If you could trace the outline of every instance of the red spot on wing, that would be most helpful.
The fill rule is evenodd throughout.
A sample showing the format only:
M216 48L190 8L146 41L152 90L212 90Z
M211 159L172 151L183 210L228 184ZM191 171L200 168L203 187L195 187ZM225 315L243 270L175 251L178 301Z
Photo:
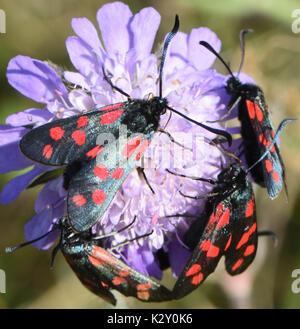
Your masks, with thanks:
M127 277L130 276L130 270L129 269L126 269L119 271L119 276L123 277Z
M60 127L54 127L50 129L50 136L53 140L57 141L61 139L63 136L65 132L65 130L64 130Z
M120 108L126 103L124 102L120 102L122 103L113 104L115 105L110 105L106 107L101 108L100 111L106 111L113 110L119 108Z
M273 170L273 165L271 161L267 159L266 161L265 159L265 166L268 173L272 172Z
M256 223L252 223L254 224L250 227L249 231L249 235L250 235L256 231Z
M201 243L200 248L202 250L207 252L207 257L217 257L219 253L220 248L216 246L209 240L205 240Z
M267 141L265 137L263 137L262 143L265 147L267 145Z
M106 195L104 191L102 190L97 190L93 192L92 197L93 200L95 204L101 204L105 201L106 197Z
M242 264L244 260L245 259L242 258L238 259L236 263L232 266L232 270L233 272L239 268Z
M255 245L251 245L247 246L247 247L243 255L246 257L247 256L251 255L255 250Z
M275 130L271 129L271 136L273 140L275 136L275 135L274 131Z
M194 285L199 285L203 280L203 273L199 272L201 273L199 273L192 278L191 283Z
M266 146L268 148L269 148L272 142L273 141L267 141ZM270 150L271 153L275 152L275 146L273 145Z
M255 111L253 102L249 100L246 100L246 104L248 112L250 118L253 119L255 118Z
M106 266L111 265L109 266L114 266L118 265L118 262L111 256L112 255L102 248L98 246L93 246L93 248L91 252L92 254L88 256L89 260L93 266L98 267Z
M202 282L203 278L203 273L200 272L201 268L201 265L199 264L193 264L187 272L186 272L185 276L187 277L192 276L191 281L192 284L194 285L198 285Z
M245 216L247 218L252 216L254 212L255 203L253 199L252 199L248 201L246 209Z
M218 223L216 227L217 229L222 227L228 224L229 223L230 215L230 208L226 208L224 212L220 215ZM224 211L224 206L223 209Z
M98 145L96 146L86 153L86 156L91 158L93 159L105 148L101 145Z
M185 275L185 276L189 277L187 276L192 276L198 273L201 269L201 265L199 264L193 264L188 270Z
M280 183L280 177L277 171L275 171L272 173L272 177L274 181L278 184Z
M219 255L219 251L220 251L219 247L216 246L211 243L211 244L207 252L207 257L217 257Z
M71 135L74 140L78 146L82 146L85 142L86 138L86 135L84 131L79 130L75 130L72 134L73 135Z
M255 232L256 228L256 223L254 223L247 232L244 233L241 238L236 247L236 249L238 249L243 245L248 242L249 239L251 234Z
M99 165L95 167L94 168L93 170L95 175L103 181L107 179L109 177L109 173L107 168L105 166Z
M86 199L83 195L79 194L80 195L74 195L72 199L74 203L78 206L82 206L86 204L87 200Z
M134 152L140 144L142 139L142 137L140 136L129 141L124 147L121 153L123 157L129 158Z
M137 290L140 291L146 291L152 288L153 287L152 283L148 282L143 283L137 285Z
M120 285L126 282L126 279L119 277L115 277L112 281L113 285L118 286L116 285Z
M216 209L216 211L211 214L208 224L208 226L212 226L217 220L218 222L219 217L222 216L222 215L224 211L224 205L221 203L219 203Z
M86 126L88 122L88 117L86 116L80 116L77 121L77 128L80 128Z
M53 149L51 145L49 144L47 144L43 149L43 154L42 152L43 156L47 159L50 159L53 153Z
M140 147L136 156L136 160L139 160L142 155L146 149L149 145L151 141L148 139L144 141Z
M109 286L108 284L103 281L100 281L101 285L106 288L110 287Z
M116 111L109 112L102 115L101 118L100 125L104 125L113 123L114 122L123 114L124 110L114 110Z
M232 234L231 234L228 240L224 249L225 253L226 252L230 245L232 240Z
M257 119L260 123L262 121L264 116L263 117L263 113L262 111L257 103L255 103L255 110Z
M124 173L124 169L122 168L118 168L116 169L112 172L111 177L114 179L119 179L123 177Z
M148 300L150 297L150 295L149 290L152 289L153 285L149 282L145 282L137 285L137 297L140 299L144 300Z
M205 240L200 244L199 248L203 250L204 251L208 251L209 247L210 249L211 241L209 240Z
M93 266L97 267L101 267L106 265L106 263L103 259L89 255L88 258L89 256L89 260Z

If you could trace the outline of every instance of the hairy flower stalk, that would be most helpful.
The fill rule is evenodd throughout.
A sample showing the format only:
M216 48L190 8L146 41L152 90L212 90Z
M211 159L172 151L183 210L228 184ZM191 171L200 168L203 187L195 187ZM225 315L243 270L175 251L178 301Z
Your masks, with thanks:
M74 18L71 24L76 35L67 38L66 47L71 61L76 71L64 71L61 77L51 64L24 56L17 56L8 63L7 78L12 86L24 95L43 105L11 115L6 119L6 124L0 126L0 173L32 167L29 171L11 180L2 190L1 203L6 204L14 200L39 175L54 168L33 163L22 155L18 147L19 140L29 131L28 125L35 123L35 127L60 118L64 118L110 104L126 101L126 97L109 85L103 75L103 67L113 84L134 98L145 99L159 94L158 84L160 56L151 52L160 21L160 16L156 10L148 7L133 15L128 6L120 2L115 2L104 5L97 11L97 20L103 43L101 43L97 28L86 18ZM166 169L185 175L215 179L227 160L217 148L209 142L217 136L168 111L161 118L160 124L172 137L160 132L156 134L141 160L140 167L144 167L144 173L139 169L132 172L125 181L105 214L93 228L94 234L101 235L118 230L134 221L130 228L110 238L107 246L117 245L128 240L135 240L116 249L114 253L140 272L160 279L163 275L156 254L162 249L168 256L174 275L178 274L190 253L180 240L193 219L181 217L165 218L167 216L186 213L199 214L203 208L204 200L196 200L185 197L181 194L194 196L208 193L213 188L208 184L169 173ZM227 78L210 69L216 57L198 44L200 40L205 40L219 52L222 44L213 31L203 27L193 29L189 35L179 31L171 42L165 63L162 84L162 95L168 99L170 106L199 122L218 120L224 115L229 98L224 88ZM25 235L28 240L38 237L51 229L65 213L67 192L63 187L63 178L61 176L44 185L35 203L35 215L25 226ZM55 230L50 235L34 244L37 249L48 249L59 235ZM153 234L142 238L137 238L150 232ZM221 128L220 124L214 122L213 127ZM236 116L234 110L230 117Z

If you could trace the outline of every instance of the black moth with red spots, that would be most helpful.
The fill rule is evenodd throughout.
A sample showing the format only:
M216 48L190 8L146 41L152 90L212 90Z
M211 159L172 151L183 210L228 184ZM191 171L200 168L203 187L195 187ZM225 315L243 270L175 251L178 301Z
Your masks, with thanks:
M231 275L235 275L244 271L254 260L257 248L257 230L255 200L251 182L247 178L247 174L265 158L272 149L281 131L286 124L295 119L285 119L280 124L276 134L266 150L249 169L245 170L239 163L232 164L221 171L216 182L207 179L191 177L188 178L197 179L215 185L214 189L208 196L204 211L191 226L184 236L183 241L192 251L191 255L176 283L173 290L174 298L178 299L183 297L199 286L206 278L210 274L214 271L221 257L225 255L225 264L227 272Z
M250 165L265 152L274 137L274 130L269 112L265 101L263 92L258 86L250 84L244 84L238 83L238 80L232 78L228 80L227 91L232 94L232 101L234 102L240 97L238 117L241 122L241 133L243 140L243 150L247 164ZM263 187L267 188L270 198L275 199L284 184L286 190L285 169L277 142L261 164L255 167L251 173L255 182Z
M122 103L68 118L55 121L34 129L25 135L20 143L21 150L27 157L42 164L60 166L64 165L71 166L75 163L80 163L81 167L74 176L70 178L67 201L67 207L70 223L74 230L80 232L87 230L97 221L106 210L122 183L131 171L151 141L152 134L156 131L160 115L166 110L166 104L155 98L149 101L135 100ZM102 135L107 140L111 137L111 141L107 145L97 144L97 138ZM127 126L127 134L121 135L120 126L126 122ZM128 122L129 115L132 120ZM135 129L139 127L140 133Z
M244 58L244 34L252 31L250 30L242 30L240 34L242 53L242 58L237 77L234 76L230 68L217 52L204 40L199 43L216 55L220 59L227 69L231 76L227 81L226 92L232 96L228 107L230 111L238 104L238 117L241 123L241 133L243 141L243 150L248 167L265 152L274 137L274 129L262 89L258 85L247 83L243 83L239 80L238 76L242 66ZM264 160L254 168L251 174L255 182L263 187L266 187L270 198L275 199L284 185L287 192L285 174L285 169L278 145L276 142L274 146L270 151Z
M177 32L179 27L179 20L176 15L174 27L167 37L164 46L160 68L160 97L151 97L147 100L131 99L128 95L115 86L111 85L115 90L128 96L128 101L108 106L82 114L51 122L32 130L25 135L20 142L20 148L24 155L32 160L45 165L58 166L71 166L75 162L81 164L81 168L76 173L68 182L67 209L69 222L75 232L83 232L92 227L103 215L121 186L125 179L134 168L153 138L153 134L158 130L160 118L168 109L210 131L216 134L220 134L226 137L230 145L232 136L224 131L208 127L191 119L169 107L167 99L162 97L162 70L168 46L171 40ZM104 73L105 83L110 81Z
M56 254L60 248L66 260L83 285L88 289L111 304L116 305L116 299L111 292L112 288L127 296L134 297L145 302L156 302L165 301L173 299L173 294L167 288L150 278L135 270L116 257L106 248L110 246L108 239L113 236L129 228L133 223L129 224L118 231L109 233L102 236L96 236L91 233L91 230L79 233L75 232L69 224L67 216L60 219L58 223L48 232L35 239L26 242L11 248L6 248L6 252L10 252L40 240L44 238L56 230L60 230L61 234L60 241L57 246L53 249L51 265L53 265ZM63 185L68 191L73 176L82 168L83 164L77 161L75 161L65 169ZM122 245L132 242L137 239L146 237L152 233L151 233L123 242ZM117 249L120 245L118 245L109 249Z
M144 302L156 302L165 301L173 299L173 295L168 289L149 277L148 277L133 269L122 261L114 256L109 251L104 249L104 238L99 237L95 238L88 232L80 233L75 233L69 225L64 217L61 221L61 239L59 246L65 258L83 285L92 292L114 305L116 304L116 299L110 290L114 289L126 296L132 296Z
M203 214L193 223L184 237L184 242L192 251L191 255L176 283L173 291L174 297L178 299L183 297L198 287L206 278L210 274L214 271L221 257L224 255L227 272L232 275L238 274L244 271L251 263L256 255L257 244L256 216L254 195L251 183L246 177L247 173L239 164L234 164L226 168L219 174L216 186L207 200Z
M144 302L154 302L167 301L173 299L173 295L171 291L151 278L144 275L127 265L121 260L113 255L110 251L105 249L106 243L108 238L129 228L132 224L125 227L118 231L101 236L96 237L89 232L75 233L69 224L67 218L63 217L50 231L33 240L21 244L15 247L6 248L6 252L9 253L40 240L46 237L53 232L59 229L61 232L60 242L53 250L51 263L52 267L58 250L61 250L66 260L83 285L88 289L111 304L116 305L117 300L111 292L114 289L126 296L134 297ZM138 237L143 238L151 233ZM128 240L125 244L133 241ZM117 246L111 249L117 248Z

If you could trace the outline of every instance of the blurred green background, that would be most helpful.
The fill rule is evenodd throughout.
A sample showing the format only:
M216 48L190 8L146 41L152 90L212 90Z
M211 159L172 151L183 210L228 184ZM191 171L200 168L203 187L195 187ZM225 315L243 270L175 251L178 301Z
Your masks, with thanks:
M156 41L160 42L173 23L175 13L180 15L182 31L189 33L193 27L207 26L217 33L222 42L222 54L230 63L233 70L237 69L240 59L240 52L238 34L241 28L252 28L256 32L247 36L246 49L246 57L243 71L251 75L263 89L276 127L284 117L300 117L300 34L292 33L292 12L300 6L299 1L287 0L274 1L218 0L207 1L191 0L167 0L155 1L140 0L126 2L134 13L147 6L153 6L161 13L162 21ZM300 149L299 121L291 124L281 135L281 151L286 166L289 195L288 203L283 192L274 202L268 199L266 192L257 187L256 193L258 225L259 230L272 230L278 235L278 245L274 246L273 241L266 237L260 237L257 257L248 270L241 275L232 278L224 270L223 262L201 287L185 298L174 302L158 304L147 304L138 302L132 298L124 298L117 293L118 301L117 307L128 308L300 308L300 295L292 292L292 271L300 267L300 214ZM24 241L23 226L33 215L34 201L40 189L25 191L17 200L6 206L0 205L0 268L6 272L6 294L0 293L0 308L111 308L108 304L92 294L81 285L61 255L57 257L54 269L49 268L51 251L38 251L31 247L24 248L12 254L5 255L4 248ZM64 42L66 37L73 34L70 25L71 18L85 16L96 24L96 10L108 1L58 0L29 0L7 1L1 0L0 6L6 13L6 34L0 34L0 73L1 78L0 99L0 123L3 124L7 115L36 105L8 85L5 76L8 61L13 57L20 54L43 60L48 59L67 68L71 68ZM4 186L17 172L0 176L0 189ZM167 270L164 277L164 283L171 288L175 280ZM224 68L217 62L218 70L225 73Z

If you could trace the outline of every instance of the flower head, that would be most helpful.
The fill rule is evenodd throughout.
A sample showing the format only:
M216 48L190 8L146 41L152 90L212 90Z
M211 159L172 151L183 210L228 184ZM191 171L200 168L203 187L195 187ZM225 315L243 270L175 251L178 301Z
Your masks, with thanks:
M75 71L64 71L61 77L50 64L23 56L14 57L8 65L7 76L9 83L21 93L44 105L44 107L31 109L7 117L6 124L0 127L1 141L1 158L7 155L6 166L0 167L1 172L23 169L34 164L19 152L18 143L27 131L27 125L33 123L37 126L59 118L64 118L110 104L126 101L126 97L113 88L104 80L103 68L111 78L112 83L134 98L147 99L150 94L158 95L159 57L151 52L160 21L160 16L154 8L145 8L133 16L128 6L118 1L102 6L97 13L97 20L103 43L101 43L96 27L86 18L73 18L72 27L76 35L66 39L66 47ZM119 230L136 219L130 228L115 235L109 242L114 246L129 240L136 239L114 251L129 264L142 273L160 278L162 274L156 252L162 250L168 254L171 266L175 274L179 273L189 254L181 242L181 238L190 225L190 219L170 216L187 213L198 214L203 210L203 201L185 197L181 194L193 196L204 194L212 189L209 184L175 175L165 169L185 175L215 179L226 161L218 148L210 144L215 135L175 114L166 113L161 117L160 126L166 129L174 140L185 147L173 143L167 134L157 132L141 160L140 167L144 167L144 176L141 170L133 170L121 187L105 214L93 228L94 232L99 235ZM162 80L163 96L167 98L170 106L199 122L218 120L225 113L228 96L223 88L227 78L210 68L216 57L199 45L199 40L206 40L219 52L222 45L216 34L207 28L194 28L189 35L179 31L171 42L165 63ZM36 201L35 209L36 214L25 226L26 237L30 240L47 232L64 215L66 191L63 187L63 178L60 177L45 184ZM10 202L38 175L52 168L35 164L29 172L13 179L4 187L1 197L2 204ZM36 243L36 247L47 249L57 237L54 233ZM216 122L213 127L222 128ZM75 88L68 88L72 84Z

